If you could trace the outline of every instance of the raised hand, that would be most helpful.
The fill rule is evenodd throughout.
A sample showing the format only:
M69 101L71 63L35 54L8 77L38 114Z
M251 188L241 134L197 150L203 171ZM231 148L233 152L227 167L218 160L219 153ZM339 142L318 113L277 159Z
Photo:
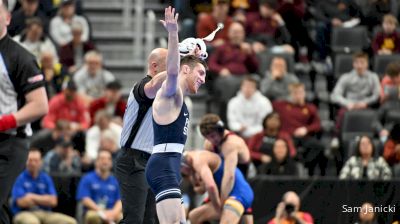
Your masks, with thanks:
M177 32L178 30L178 19L179 15L177 12L175 15L175 8L172 8L170 5L169 7L165 9L165 19L160 21L169 33L170 32Z

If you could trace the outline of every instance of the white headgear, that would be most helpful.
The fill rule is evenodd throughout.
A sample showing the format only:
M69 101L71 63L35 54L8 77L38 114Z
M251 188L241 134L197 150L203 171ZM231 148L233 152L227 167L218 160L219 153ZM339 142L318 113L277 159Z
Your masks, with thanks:
M219 23L217 29L215 30L207 36L203 38L194 38L192 37L184 39L180 44L179 42L179 51L181 56L185 56L192 52L196 47L198 47L200 51L200 58L203 60L207 59L208 56L207 49L206 45L204 41L211 41L214 39L216 32L217 32L225 26L221 23Z

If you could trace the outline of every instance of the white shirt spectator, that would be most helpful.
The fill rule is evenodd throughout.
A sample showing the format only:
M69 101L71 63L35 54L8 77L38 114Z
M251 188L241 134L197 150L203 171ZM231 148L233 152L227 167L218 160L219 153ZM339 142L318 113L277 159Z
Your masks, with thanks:
M51 52L54 57L56 57L54 61L58 62L57 50L53 43L50 39L46 37L43 39L39 41L33 42L25 38L24 39L22 35L18 35L13 38L15 41L19 43L31 53L39 60L42 52L47 51Z
M231 130L236 132L240 132L244 138L248 138L262 131L263 129L262 122L265 116L273 111L271 103L269 99L264 96L257 90L250 98L246 99L246 97L240 92L233 98L229 101L227 110L227 114L228 124ZM243 127L245 127L243 131L241 131Z
M71 24L78 22L82 24L82 41L84 42L88 41L90 32L89 30L89 26L87 21L84 17L76 15L73 16L70 24L65 22L60 15L58 15L52 19L50 23L50 34L53 39L59 46L63 46L71 41L72 41L72 33Z
M92 160L93 162L97 157L100 146L101 132L102 134L102 132L97 124L88 130L86 134L86 143L85 148L86 156ZM115 123L111 122L108 129L111 133L113 133L114 138L119 144L122 131L122 127L119 125ZM105 131L104 129L103 132Z
M97 71L95 75L90 75L88 71L87 66L83 66L82 68L75 73L74 78L73 78L77 86L78 92L90 96L94 98L97 98L101 97L104 91L107 84L108 83L115 80L115 79L114 75L110 72L102 68L101 69Z

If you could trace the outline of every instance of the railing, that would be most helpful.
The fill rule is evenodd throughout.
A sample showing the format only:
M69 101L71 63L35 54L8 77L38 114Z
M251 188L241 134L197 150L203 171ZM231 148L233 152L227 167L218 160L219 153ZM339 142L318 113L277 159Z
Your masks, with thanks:
M143 60L143 46L142 41L143 43L144 19L144 0L136 0L135 6L135 20L134 24L133 47L132 52L133 50L133 57L134 61L138 62L142 62Z
M123 0L122 19L123 17L122 23L122 27L125 29L129 30L130 26L132 22L132 0Z
M132 43L132 53L134 62L139 64L143 62L154 47L155 39L156 18L155 13L151 10L147 11L146 16L144 10L144 0L122 0L123 7L122 12L122 27L127 30L133 30ZM135 12L133 16L132 12L133 8ZM143 37L145 40L145 44L143 44Z
M145 31L145 52L144 57L147 57L149 54L154 48L155 39L156 17L154 11L150 10L146 12L148 13L147 14L145 24L146 22ZM146 60L145 58L143 59Z

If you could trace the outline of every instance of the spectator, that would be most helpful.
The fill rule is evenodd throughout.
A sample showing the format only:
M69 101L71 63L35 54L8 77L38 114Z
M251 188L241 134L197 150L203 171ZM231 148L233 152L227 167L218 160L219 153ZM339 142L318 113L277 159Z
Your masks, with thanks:
M66 120L70 122L72 132L74 133L88 129L90 124L90 119L88 111L84 104L84 101L80 98L76 92L76 85L71 79L67 84L66 88L63 91L52 98L49 103L49 113L43 118L42 123L43 128L54 129L55 125L58 120Z
M117 142L117 146L120 139L122 130L121 126L111 121L112 117L104 110L101 110L96 113L95 120L95 125L88 130L86 136L85 157L87 157L86 159L92 162L97 158L100 147L102 133L108 130L111 134L112 138Z
M268 114L272 112L272 106L270 101L257 90L257 80L251 77L246 77L241 84L241 88L236 97L231 99L228 104L227 116L228 120L228 124L231 130L237 133L244 138L248 139L262 130L262 119ZM250 111L249 108L253 108Z
M114 81L115 79L114 75L107 70L103 68L103 57L99 52L95 51L90 51L85 54L85 65L74 74L74 80L77 85L78 92L84 95L86 100L91 101L102 96L105 88L108 83Z
M60 62L68 68L69 73L74 74L84 63L84 55L88 52L95 49L94 45L89 41L84 42L82 39L83 27L80 22L74 21L71 26L72 36L72 40L64 46L60 47Z
M369 30L373 31L373 28L375 28L381 24L384 19L385 15L390 14L397 16L398 14L399 4L397 0L380 0L366 1L358 0L358 2L362 1L365 5L366 4L368 9L364 17L364 24L368 26Z
M356 3L352 0L341 1L333 0L327 0L325 1L317 1L315 13L314 15L316 20L318 21L317 26L316 32L317 32L316 38L316 42L319 52L319 59L325 60L328 53L328 49L327 47L331 41L330 38L332 29L336 27L342 27L345 22L351 21L356 24L360 23L360 21L362 14L361 10Z
M42 160L40 151L36 150L29 151L29 153L25 171L19 175L14 185L12 192L12 210L15 215L14 220L14 224L24 224L28 223L47 224L45 223L54 224L62 223L69 224L76 224L76 221L71 217L60 213L52 212L51 209L57 206L58 202L57 195L53 182L50 176L41 170Z
M394 122L389 119L390 113L400 110L400 90L399 92L400 84L400 65L396 62L392 62L387 66L386 70L386 74L383 78L381 82L381 88L380 99L381 105L378 111L378 115L380 123L378 123L377 130L380 131L380 138L382 139L382 143L385 143L385 139L389 136L389 130L393 127Z
M359 213L359 221L354 224L378 224L378 222L377 222L374 210L374 206L370 203L368 202L366 202L362 204L361 209Z
M398 91L400 86L400 66L399 62L392 62L387 66L386 70L386 74L381 81L380 102L383 103L387 101L399 100L400 96L400 92Z
M397 166L399 167L394 169L400 169L400 124L395 124L391 130L388 139L384 145L384 149L383 156L387 162L390 166Z
M122 207L117 179L111 174L112 162L110 153L106 151L101 151L96 159L95 170L82 177L78 187L76 199L82 203L86 211L85 218L85 223L87 224L118 223L122 218Z
M46 90L48 98L50 99L54 96L62 91L62 87L65 81L69 80L68 73L64 67L58 62L56 60L54 53L51 51L46 50L41 53L40 60L41 70L44 76L45 76L46 84Z
M370 137L366 136L359 137L355 155L351 157L346 162L340 173L339 179L361 179L365 178L370 180L374 180L378 179L383 180L387 180L391 179L392 175L391 169L386 162L383 157L374 158L375 151L375 147Z
M55 148L47 153L44 159L44 169L47 173L54 174L73 175L77 175L81 173L81 161L78 152L73 148L73 144L70 140L66 140L62 138L57 143Z
M276 210L275 217L268 222L268 224L289 223L299 223L312 224L314 223L313 218L309 213L300 211L300 199L298 195L294 192L292 191L287 191L283 196L282 200L277 206Z
M224 29L217 33L214 39L211 43L213 47L218 47L229 41L228 40L228 32L229 28L233 21L231 17L228 15L229 11L229 4L230 0L212 0L213 4L212 7L212 12L208 14L202 13L198 15L197 28L196 27L197 33L198 38L204 38L217 28L218 23L224 23Z
M8 32L10 36L14 36L20 34L24 29L25 31L26 24L28 19L34 17L38 17L41 21L43 25L42 26L44 30L44 33L47 33L48 29L48 20L45 14L44 14L38 9L39 1L40 0L21 0L21 8L20 8L12 13L12 18L9 26L8 27Z
M277 0L260 0L259 3L259 12L255 12L247 14L246 22L246 26L247 36L253 41L252 46L254 52L257 53L261 52L269 48L273 51L273 46L279 45L290 44L291 40L290 34L285 25L285 23L280 14L276 11L278 4ZM285 52L293 53L293 48L287 45Z
M112 158L113 162L115 161L117 154L118 150L120 149L119 144L119 138L116 138L115 135L112 130L108 129L101 133L100 146L99 150L102 151L102 150L110 152L112 154Z
M210 71L216 73L220 76L243 75L256 72L258 69L258 61L249 43L245 42L245 32L243 26L237 22L233 22L229 28L228 37L229 35L229 40L223 45L219 47L210 55L209 64Z
M291 38L291 46L296 49L297 57L295 58L303 60L301 62L306 62L312 60L313 55L315 48L315 43L311 38L305 20L311 19L307 17L310 16L307 12L312 11L309 6L313 5L307 0L278 0L278 6L277 11L282 17L291 36L296 38Z
M343 74L339 79L331 95L332 102L337 104L342 107L338 112L338 116L336 122L337 130L340 129L343 118L346 111L354 110L363 109L367 108L377 103L379 99L380 89L380 85L378 75L372 71L368 70L368 55L364 53L356 53L353 57L353 70L348 73Z
M265 75L262 80L260 86L261 92L272 101L277 100L283 100L288 99L289 95L289 85L295 83L299 82L298 78L293 74L287 72L287 65L286 60L282 57L277 56L277 57L272 58L270 66L270 70L265 72Z
M382 26L382 31L378 32L375 36L373 40L372 47L374 54L383 55L400 53L400 36L396 29L398 24L397 18L390 14L388 14L384 16Z
M122 125L122 119L124 115L126 107L126 102L125 100L121 98L121 89L122 87L119 81L115 80L116 81L109 82L106 86L106 88L103 97L102 97L91 102L89 109L92 120L93 121L94 121L94 117L98 110L105 110L107 111L109 115L111 115L116 123L121 123Z
M39 149L43 155L46 155L48 151L55 148L57 141L62 138L67 139L71 139L72 136L71 129L69 121L63 120L62 121L61 119L56 121L55 128L52 130L43 129L32 137L31 140L31 148Z
M287 143L289 150L289 155L294 158L296 151L292 139L289 135L281 130L281 122L279 114L275 112L272 112L265 117L263 121L263 131L259 133L254 136L248 141L248 145L250 152L251 158L253 163L257 168L261 164L268 163L271 161L271 157L273 153L273 147L277 139L282 139Z
M82 16L76 15L75 10L75 0L62 0L58 14L58 15L53 18L50 22L50 34L51 36L58 46L62 47L72 41L73 37L72 33L72 29L71 27L73 23L78 22L82 25L82 33L81 37L83 42L89 41L89 34L90 32L88 23L86 19Z
M274 101L273 106L274 110L279 113L282 121L282 130L288 133L292 136L297 148L297 155L300 161L303 161L308 169L310 177L314 174L314 169L318 163L322 175L325 175L326 159L324 156L324 146L316 139L315 135L321 131L321 125L317 109L314 105L305 101L306 94L304 84L298 83L290 85L290 99L283 101Z
M259 166L258 172L259 174L276 175L281 175L298 176L299 174L298 169L295 162L294 162L290 156L289 151L288 145L285 140L281 139L276 139L273 145L273 152L271 157L271 161L269 163L265 163Z
M33 17L26 20L26 27L25 31L21 34L14 37L13 39L18 42L37 58L39 61L41 54L45 51L49 51L56 57L56 61L58 61L56 48L52 42L43 31L43 25L41 20L37 17Z

